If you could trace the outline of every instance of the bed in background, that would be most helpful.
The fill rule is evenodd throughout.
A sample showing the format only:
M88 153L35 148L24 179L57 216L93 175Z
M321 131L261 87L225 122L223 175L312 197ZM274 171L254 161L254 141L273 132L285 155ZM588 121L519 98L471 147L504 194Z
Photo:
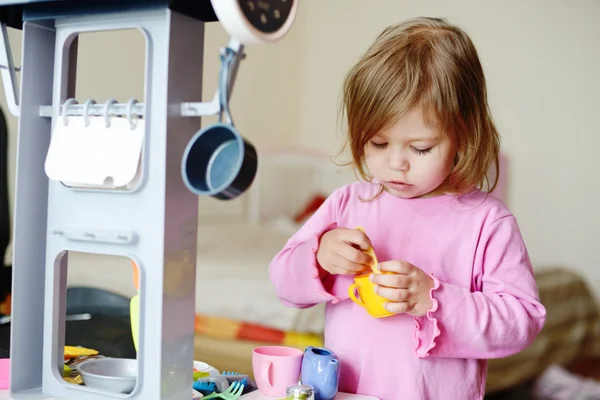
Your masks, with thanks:
M324 305L308 309L294 309L285 306L278 300L268 275L268 267L271 260L283 247L288 239L336 188L355 180L354 173L347 167L337 167L328 156L316 151L297 148L278 148L260 151L257 177L251 188L242 198L242 212L231 211L240 204L227 208L227 204L209 204L214 199L201 199L201 207L213 208L209 212L203 210L199 219L196 293L197 329L206 344L199 355L204 360L209 352L214 352L216 359L240 343L231 343L239 339L295 344L299 347L319 343L324 325ZM230 340L223 343L224 351L214 349L218 340Z

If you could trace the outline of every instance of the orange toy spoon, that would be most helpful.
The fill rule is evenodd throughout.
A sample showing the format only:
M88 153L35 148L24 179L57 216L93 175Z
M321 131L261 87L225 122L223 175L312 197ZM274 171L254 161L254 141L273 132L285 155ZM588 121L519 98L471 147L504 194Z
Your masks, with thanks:
M369 249L365 250L363 250L363 252L371 257L373 261L370 266L372 270L373 273L377 274L381 274L381 272L378 268L378 260L376 256L375 252L372 246ZM366 234L366 233L363 227L359 226L354 229L356 229Z

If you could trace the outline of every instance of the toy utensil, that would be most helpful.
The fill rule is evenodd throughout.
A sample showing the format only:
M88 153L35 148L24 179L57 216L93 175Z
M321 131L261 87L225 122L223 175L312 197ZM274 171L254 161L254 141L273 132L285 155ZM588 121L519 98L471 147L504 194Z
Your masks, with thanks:
M234 400L238 399L241 395L244 389L244 385L237 382L234 382L226 391L221 393L215 392L207 396L204 396L203 399L206 400L220 397L221 398L227 400Z
M372 246L367 249L368 250L363 250L363 252L371 257L373 261L370 265L371 268L373 273L377 274L381 274L381 272L378 267L378 260L376 256L375 252ZM354 228L366 234L365 229L361 226Z

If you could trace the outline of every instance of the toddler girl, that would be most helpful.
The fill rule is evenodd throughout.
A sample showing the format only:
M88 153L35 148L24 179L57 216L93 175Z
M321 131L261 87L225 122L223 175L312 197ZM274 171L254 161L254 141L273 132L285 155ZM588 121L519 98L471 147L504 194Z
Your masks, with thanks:
M341 366L340 391L374 396L384 400L471 400L484 398L487 359L505 357L525 349L542 329L546 311L540 303L530 261L516 219L500 201L483 190L496 186L485 179L491 166L498 164L499 138L488 107L484 73L473 43L461 29L437 18L417 18L385 29L349 73L344 82L344 109L353 164L365 181L350 184L335 191L275 257L270 266L270 276L282 301L289 306L303 308L326 302L325 346L339 355ZM387 299L386 309L395 315L384 318L374 318L347 296L355 275L369 271L370 258L363 251L373 245L383 273L370 275L377 294ZM365 234L355 228L362 225Z

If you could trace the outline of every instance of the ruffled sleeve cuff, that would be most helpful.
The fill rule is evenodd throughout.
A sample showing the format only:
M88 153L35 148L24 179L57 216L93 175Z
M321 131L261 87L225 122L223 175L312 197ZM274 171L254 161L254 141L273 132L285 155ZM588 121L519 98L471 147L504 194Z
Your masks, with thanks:
M438 315L439 303L435 296L437 291L440 287L440 281L431 273L431 278L433 279L434 285L430 291L430 298L432 301L432 307L427 312L425 316L414 318L416 326L415 333L416 346L415 353L419 358L424 358L430 355L430 353L436 345L436 340L440 334L440 330L438 326Z
M328 281L331 276L318 265L316 254L319 248L320 238L324 233L337 227L337 223L331 223L318 232L316 232L303 241L296 244L297 254L311 255L308 257L304 256L304 260L300 259L295 265L304 265L306 268L292 268L288 270L293 274L286 279L292 280L285 283L288 284L292 282L297 289L298 296L303 298L311 303L333 302L334 304L340 301L337 297L328 291L324 282ZM306 299L307 295L311 299Z

